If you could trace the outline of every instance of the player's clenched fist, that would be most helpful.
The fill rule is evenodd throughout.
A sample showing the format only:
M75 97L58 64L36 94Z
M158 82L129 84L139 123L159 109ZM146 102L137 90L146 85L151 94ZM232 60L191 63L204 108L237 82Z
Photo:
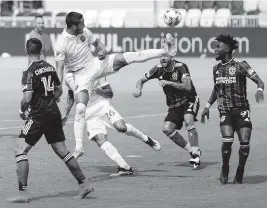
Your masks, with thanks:
M201 123L205 123L205 116L206 116L208 120L209 118L209 108L205 107L201 115Z
M257 90L256 94L255 95L256 101L259 103L264 101L264 95L263 90Z
M142 90L138 88L135 90L137 91L133 93L133 95L136 99L137 98L141 97L142 93Z
M104 60L105 59L107 55L107 51L105 50L101 50L100 52L99 50L98 57L99 60Z

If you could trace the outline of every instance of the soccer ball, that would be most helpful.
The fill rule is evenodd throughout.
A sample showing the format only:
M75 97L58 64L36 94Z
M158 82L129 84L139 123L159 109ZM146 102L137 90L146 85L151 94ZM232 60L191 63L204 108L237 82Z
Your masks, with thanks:
M174 27L178 25L181 21L182 20L182 16L180 12L177 9L171 8L169 9L164 12L163 19L166 24L170 27Z

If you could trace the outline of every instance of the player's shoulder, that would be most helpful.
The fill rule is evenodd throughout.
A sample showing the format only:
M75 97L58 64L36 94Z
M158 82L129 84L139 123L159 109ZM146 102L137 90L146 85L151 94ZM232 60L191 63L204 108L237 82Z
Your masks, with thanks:
M187 65L185 63L175 60L174 61L174 66L177 67L184 67Z
M213 68L213 73L215 73L218 69L221 64L222 63L217 63Z

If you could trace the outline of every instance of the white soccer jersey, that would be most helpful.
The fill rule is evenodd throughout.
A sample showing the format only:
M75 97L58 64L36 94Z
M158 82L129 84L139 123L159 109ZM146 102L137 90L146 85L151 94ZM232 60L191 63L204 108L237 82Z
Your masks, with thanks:
M83 33L76 36L77 35L72 35L66 32L66 28L63 31L57 40L57 41L54 54L55 56L55 60L58 61L64 61L65 68L67 72L71 72L77 71L83 68L87 67L88 63L93 60L93 56L90 49L91 44L94 42L92 34L92 32L86 28L83 28Z
M108 81L107 81L106 77L102 77L104 78L99 78L94 84L93 90L90 97L88 105L89 108L90 106L91 105L101 101L102 100L107 100L107 98L103 98L105 97L99 95L95 92L94 91L95 89L103 87L109 85Z

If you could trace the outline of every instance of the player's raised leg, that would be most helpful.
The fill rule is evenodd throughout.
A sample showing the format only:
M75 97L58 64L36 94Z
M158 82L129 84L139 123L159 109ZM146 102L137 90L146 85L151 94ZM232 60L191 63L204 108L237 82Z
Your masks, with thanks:
M85 198L88 194L94 190L93 186L92 185L85 177L83 173L80 168L76 159L69 151L66 146L64 141L60 141L62 142L56 142L51 144L52 147L56 154L61 158L77 181L79 185L79 194L74 198L81 199Z
M170 121L165 121L164 124L164 126L162 130L165 134L167 136L176 144L182 148L184 149L191 154L192 150L191 146L190 145L177 130L176 131L177 126L176 124Z
M231 156L233 140L234 136L234 132L232 126L230 125L224 125L224 123L227 124L226 123L230 124L230 117L226 115L221 115L221 128L220 126L222 137L222 144L221 149L222 161L222 165L220 177L220 180L222 184L226 184L228 182L229 168L229 161Z
M29 164L27 154L32 147L32 146L26 143L24 138L18 138L17 140L17 144L15 152L16 163L17 169L16 171L18 180L18 186L19 192L18 196L15 196L6 200L9 202L14 203L25 203L29 202L29 198L27 190L27 185L29 170Z
M190 164L192 164L194 168L195 169L199 167L200 163L200 153L198 137L198 133L195 126L194 121L194 115L189 113L188 113L184 115L184 119L185 123L188 133L188 137L192 152L191 155L191 159L189 160Z
M240 141L239 156L239 164L236 173L233 183L237 183L241 184L243 180L243 178L246 162L249 155L250 149L250 141L252 129L249 127L244 127L237 130L237 133Z
M124 133L128 136L132 136L136 138L137 138L145 143L151 147L156 151L159 151L161 148L159 142L146 135L140 131L131 124L127 123L122 119L120 119L113 123L113 127L119 132Z
M115 72L119 70L123 67L130 64L135 63L140 63L145 62L151 59L159 58L163 56L172 56L172 57L176 55L176 52L174 44L174 40L172 36L168 33L166 36L165 42L162 49L153 49L145 50L137 52L131 52L119 53L115 55L113 63L113 69Z
M112 144L112 143L107 140L107 134L101 134L98 134L91 139L96 142L97 145L104 151L106 155L118 165L118 173L114 175L117 175L115 176L126 175L131 175L133 174L133 170L132 169L122 157L119 153L117 149Z

